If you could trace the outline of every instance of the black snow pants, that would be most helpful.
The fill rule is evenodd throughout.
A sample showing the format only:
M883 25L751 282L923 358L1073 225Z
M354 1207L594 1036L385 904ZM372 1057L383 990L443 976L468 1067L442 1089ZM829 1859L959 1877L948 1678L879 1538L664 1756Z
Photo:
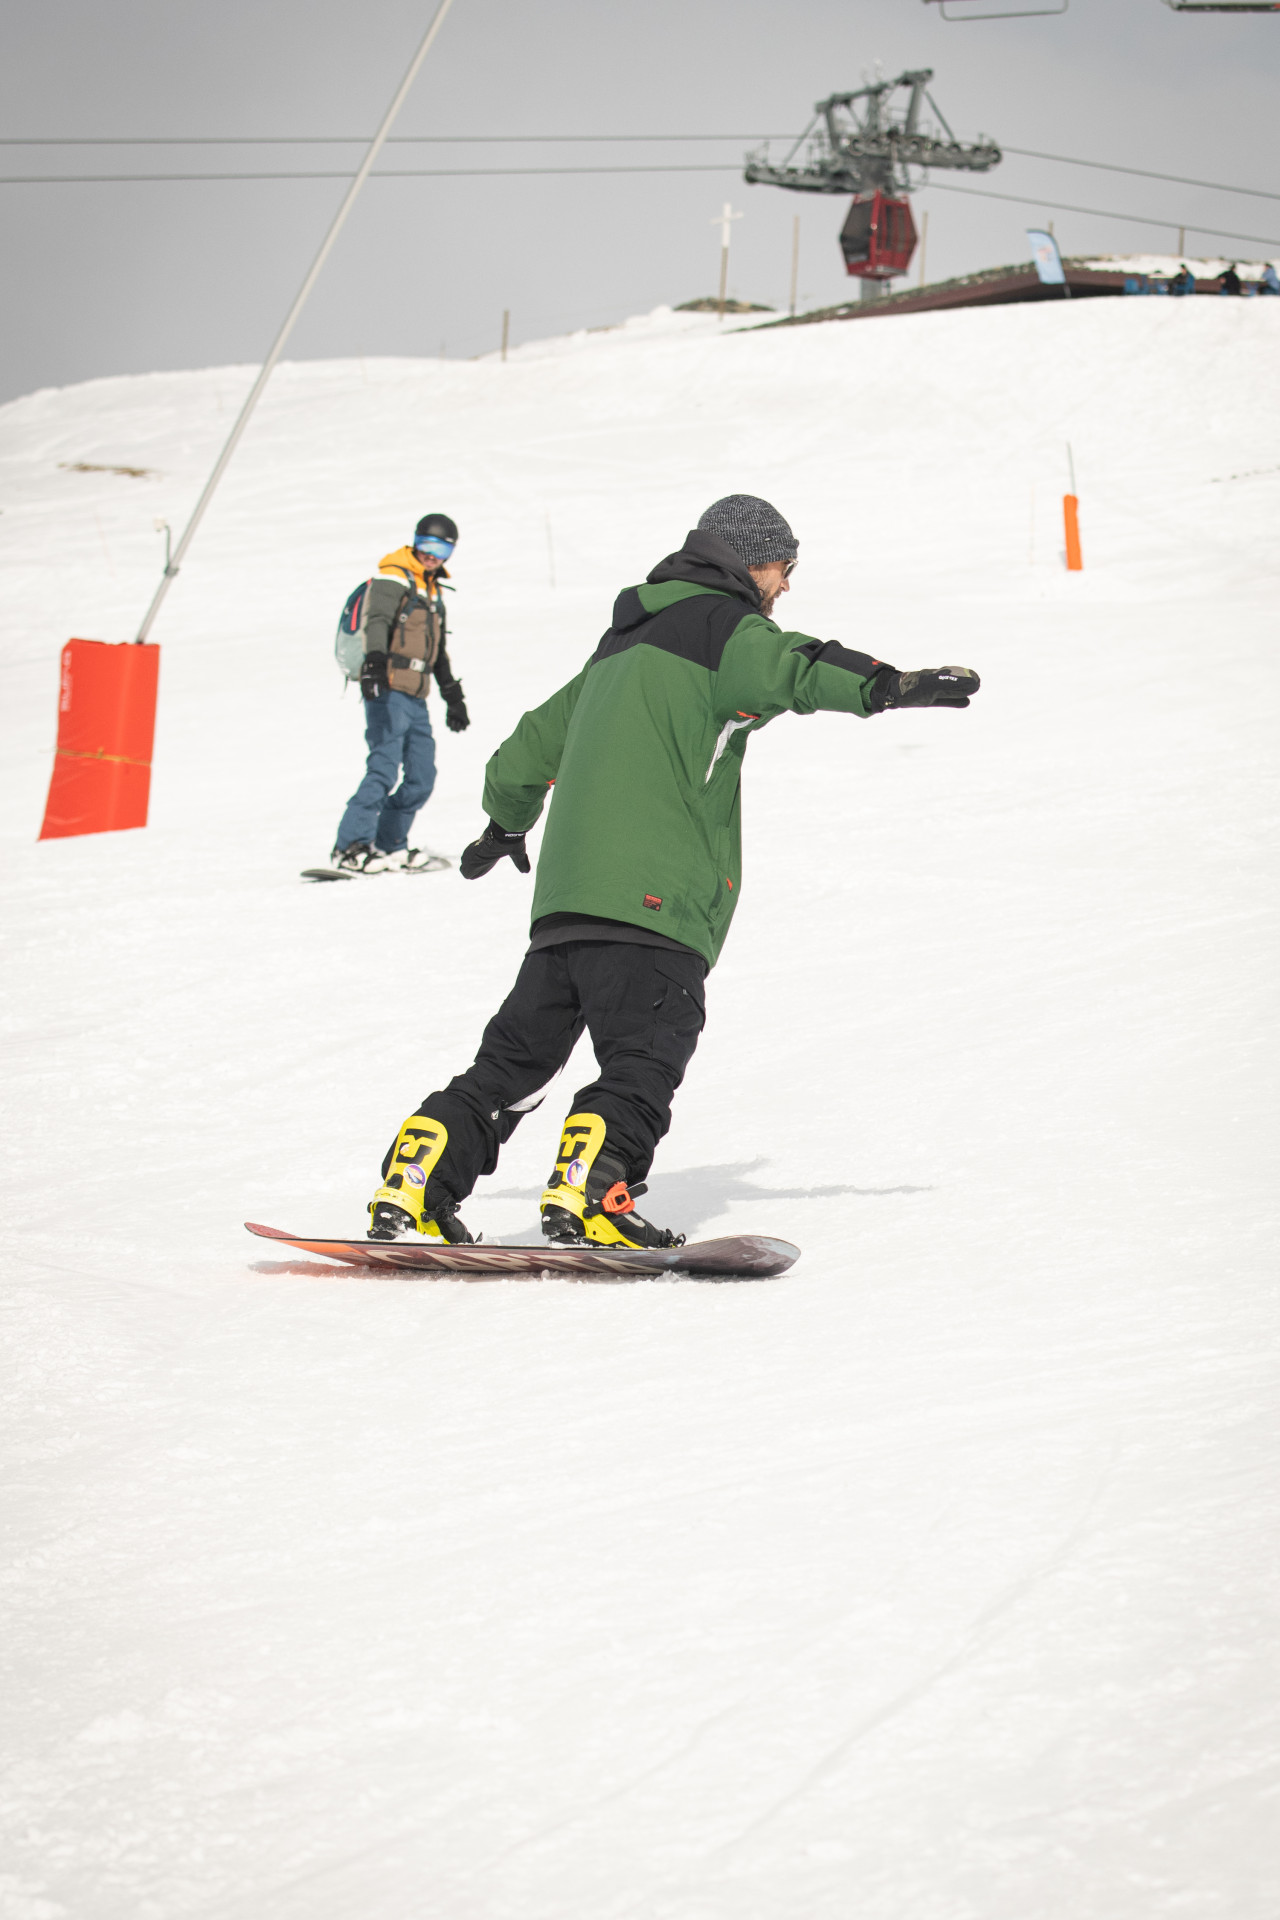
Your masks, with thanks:
M527 953L511 993L485 1029L474 1065L423 1101L417 1111L445 1124L449 1142L430 1179L461 1202L479 1177L494 1172L500 1149L525 1113L540 1104L548 1082L563 1067L585 1027L589 1033L599 1069L598 1077L576 1093L566 1112L596 1112L605 1122L608 1147L625 1165L627 1179L640 1182L648 1173L656 1146L669 1127L671 1102L696 1046L705 1020L705 963L697 953L622 942L575 940ZM395 1142L383 1162L384 1178Z

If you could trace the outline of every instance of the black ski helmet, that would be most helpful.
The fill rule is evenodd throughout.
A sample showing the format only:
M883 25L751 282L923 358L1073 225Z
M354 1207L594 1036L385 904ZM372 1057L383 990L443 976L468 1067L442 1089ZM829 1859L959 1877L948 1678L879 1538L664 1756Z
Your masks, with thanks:
M448 515L436 512L428 514L419 520L415 529L415 540L432 537L456 544L458 540L458 529L456 523Z

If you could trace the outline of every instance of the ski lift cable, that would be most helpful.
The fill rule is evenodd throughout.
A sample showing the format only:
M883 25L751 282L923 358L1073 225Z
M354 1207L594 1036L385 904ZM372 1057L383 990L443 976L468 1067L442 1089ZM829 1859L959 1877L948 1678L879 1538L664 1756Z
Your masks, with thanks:
M1279 248L1280 241L1273 237L1238 233L1201 224L1175 221L1166 216L1137 215L1062 203L1026 196L1003 193L994 190L966 188L942 182L931 182L923 191L940 191L987 198L1061 212L1070 212L1093 217L1159 227L1180 226L1185 232L1202 234L1212 238L1226 238Z
M1218 191L1276 200L1280 200L1280 193L1271 191L1224 184L1109 163L1103 163L1023 149L1005 145L1002 150L1008 154L1099 170L1119 173Z
M374 170L371 179L511 178L640 174L740 173L739 162L570 167ZM1055 212L1071 212L1093 217L1158 227L1184 226L1190 232L1279 247L1280 240L1177 220L1169 216L1141 215L1055 202L1044 197L1003 193L993 190L966 188L931 180L916 191L939 191L967 194ZM0 176L0 185L228 182L352 179L348 172L292 171L182 174L108 174L77 176Z
M638 143L786 139L789 133L699 133L687 134L602 134L414 135L390 136L384 144L497 144ZM367 136L212 136L8 137L0 135L0 146L188 146L229 145L235 146L367 144Z
M703 163L600 166L414 169L376 169L370 177L376 179L513 178L556 175L676 174L702 172L741 173L741 161ZM108 174L36 176L0 176L0 186L36 184L65 184L235 182L313 180L348 180L354 177L348 170L304 170L294 171Z
M739 173L739 161L629 164L596 166L405 169L377 169L371 177L379 179L462 178L503 178L645 174L683 174L701 172ZM60 184L207 183L351 179L347 170L274 170L262 171L0 176L0 186ZM1139 216L1051 201L1043 196L1002 194L992 190L965 189L931 181L916 191L945 190L1104 218L1165 226L1189 223L1164 216ZM1106 169L1218 191L1240 193L1280 201L1280 195L1135 169ZM1190 230L1231 238L1279 244L1261 236L1239 234L1193 222ZM1060 156L1033 155L1027 150L1004 148L1004 152L1035 157L1066 159ZM1101 167L1102 163L1072 161L1067 163Z
M0 147L229 146L362 144L365 136L269 136L7 137L0 135ZM718 134L609 134L449 135L391 136L385 144L532 144L675 143L792 139L789 134L732 133ZM1280 200L1280 192L1180 176L1158 171L1021 148L1001 143L1004 154L1253 197ZM281 174L169 175L117 176L124 179L259 178L346 177L327 173L297 173ZM95 176L29 176L43 183L54 179L72 182L109 177ZM817 120L813 119L793 143L785 165L809 136ZM926 97L948 134L955 138L931 95Z

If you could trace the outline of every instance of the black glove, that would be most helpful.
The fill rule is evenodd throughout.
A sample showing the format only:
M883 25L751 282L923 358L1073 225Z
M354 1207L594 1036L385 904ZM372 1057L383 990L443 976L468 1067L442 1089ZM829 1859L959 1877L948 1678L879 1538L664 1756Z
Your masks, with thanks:
M869 706L872 713L898 708L940 706L962 708L970 705L970 698L980 687L980 678L973 670L956 666L901 672L883 665L870 681Z
M371 651L366 654L360 672L361 693L365 700L378 700L388 688L388 657L385 652Z
M436 682L446 707L446 726L449 731L458 732L466 730L470 723L462 688L461 681L454 681L442 683Z
M503 858L509 856L517 870L523 873L530 872L530 863L525 847L525 832L511 833L491 820L482 836L464 849L460 863L460 870L464 878L473 879L484 876Z

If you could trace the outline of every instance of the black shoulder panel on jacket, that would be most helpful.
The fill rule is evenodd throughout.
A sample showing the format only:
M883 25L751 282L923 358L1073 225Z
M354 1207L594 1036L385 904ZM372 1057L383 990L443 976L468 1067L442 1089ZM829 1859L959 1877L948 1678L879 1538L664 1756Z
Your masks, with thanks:
M814 664L822 662L853 673L864 678L870 678L884 663L859 651L848 649L837 641L821 642L812 639L792 649L808 658Z
M642 624L652 617L644 606L637 587L629 587L618 595L613 609L612 630L620 632L628 631Z
M691 661L713 672L718 671L726 643L743 619L750 617L740 601L717 595L697 595L681 601L650 617L644 624L621 631L615 626L602 637L593 659L593 664L641 644L651 646Z

